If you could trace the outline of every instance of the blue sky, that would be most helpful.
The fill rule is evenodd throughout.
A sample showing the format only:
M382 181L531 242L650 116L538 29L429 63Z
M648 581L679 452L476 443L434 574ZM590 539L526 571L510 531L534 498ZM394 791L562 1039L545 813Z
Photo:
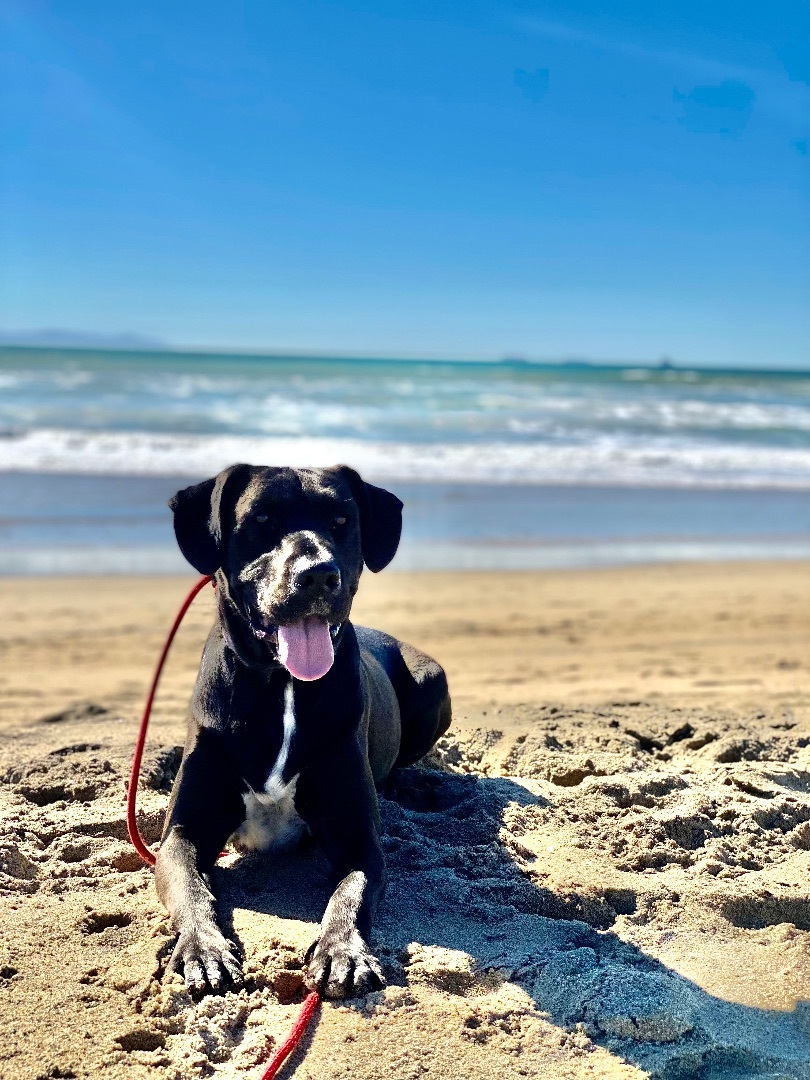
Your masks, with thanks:
M810 365L809 9L803 0L683 0L556 3L326 2L271 0L118 4L103 0L6 0L3 11L0 326L8 331L55 327L107 333L135 332L186 345L473 357L512 355L642 360L668 355L683 363L772 366Z

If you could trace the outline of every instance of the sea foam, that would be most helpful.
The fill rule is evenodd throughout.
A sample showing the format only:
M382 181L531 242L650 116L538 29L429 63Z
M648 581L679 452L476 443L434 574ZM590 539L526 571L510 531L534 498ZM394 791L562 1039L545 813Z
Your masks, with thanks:
M505 441L427 443L320 437L274 437L228 434L179 434L137 431L98 431L40 428L0 438L0 470L90 474L208 476L235 462L315 467L338 463L350 464L371 479L526 484L573 484L716 488L810 488L810 448L743 444L707 439L600 434L585 441Z

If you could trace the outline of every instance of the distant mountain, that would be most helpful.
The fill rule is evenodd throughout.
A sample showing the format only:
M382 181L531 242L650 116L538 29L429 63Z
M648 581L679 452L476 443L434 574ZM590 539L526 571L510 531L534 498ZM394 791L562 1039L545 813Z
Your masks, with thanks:
M12 345L49 348L70 348L136 350L163 350L168 348L167 344L159 339L132 333L109 334L53 328L27 331L0 330L0 345Z

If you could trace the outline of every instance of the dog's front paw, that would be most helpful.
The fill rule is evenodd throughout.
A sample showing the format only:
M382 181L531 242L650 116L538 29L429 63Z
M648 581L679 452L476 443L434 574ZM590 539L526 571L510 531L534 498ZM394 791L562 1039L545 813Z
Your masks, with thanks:
M216 926L208 927L197 927L181 932L167 968L167 972L180 972L190 990L202 992L209 988L216 991L229 981L235 986L240 986L243 981L240 963L235 953L234 946L220 931Z
M356 929L352 929L348 936L336 936L325 934L311 945L306 954L308 966L305 980L309 988L320 992L324 997L333 998L356 997L383 987L385 980L381 966Z

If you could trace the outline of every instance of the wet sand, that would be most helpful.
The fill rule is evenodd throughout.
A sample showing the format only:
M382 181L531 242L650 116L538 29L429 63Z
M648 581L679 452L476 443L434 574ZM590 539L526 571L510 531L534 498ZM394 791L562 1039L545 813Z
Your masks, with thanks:
M390 986L364 1000L325 1008L304 1057L297 1056L286 1073L300 1078L493 1076L618 1077L810 1076L810 564L806 563L685 564L602 571L366 575L354 619L402 635L443 661L451 678L456 720L428 768L404 771L381 802L390 885L376 934ZM190 578L108 578L0 579L4 617L0 632L0 1077L256 1077L267 1049L285 1035L301 996L301 960L327 897L327 869L312 850L278 860L228 858L217 874L222 911L246 954L246 990L193 1002L177 981L161 979L172 937L150 877L127 843L122 800L137 720L157 652ZM213 604L204 594L181 629L156 705L140 799L142 827L156 841L184 729L184 714Z

